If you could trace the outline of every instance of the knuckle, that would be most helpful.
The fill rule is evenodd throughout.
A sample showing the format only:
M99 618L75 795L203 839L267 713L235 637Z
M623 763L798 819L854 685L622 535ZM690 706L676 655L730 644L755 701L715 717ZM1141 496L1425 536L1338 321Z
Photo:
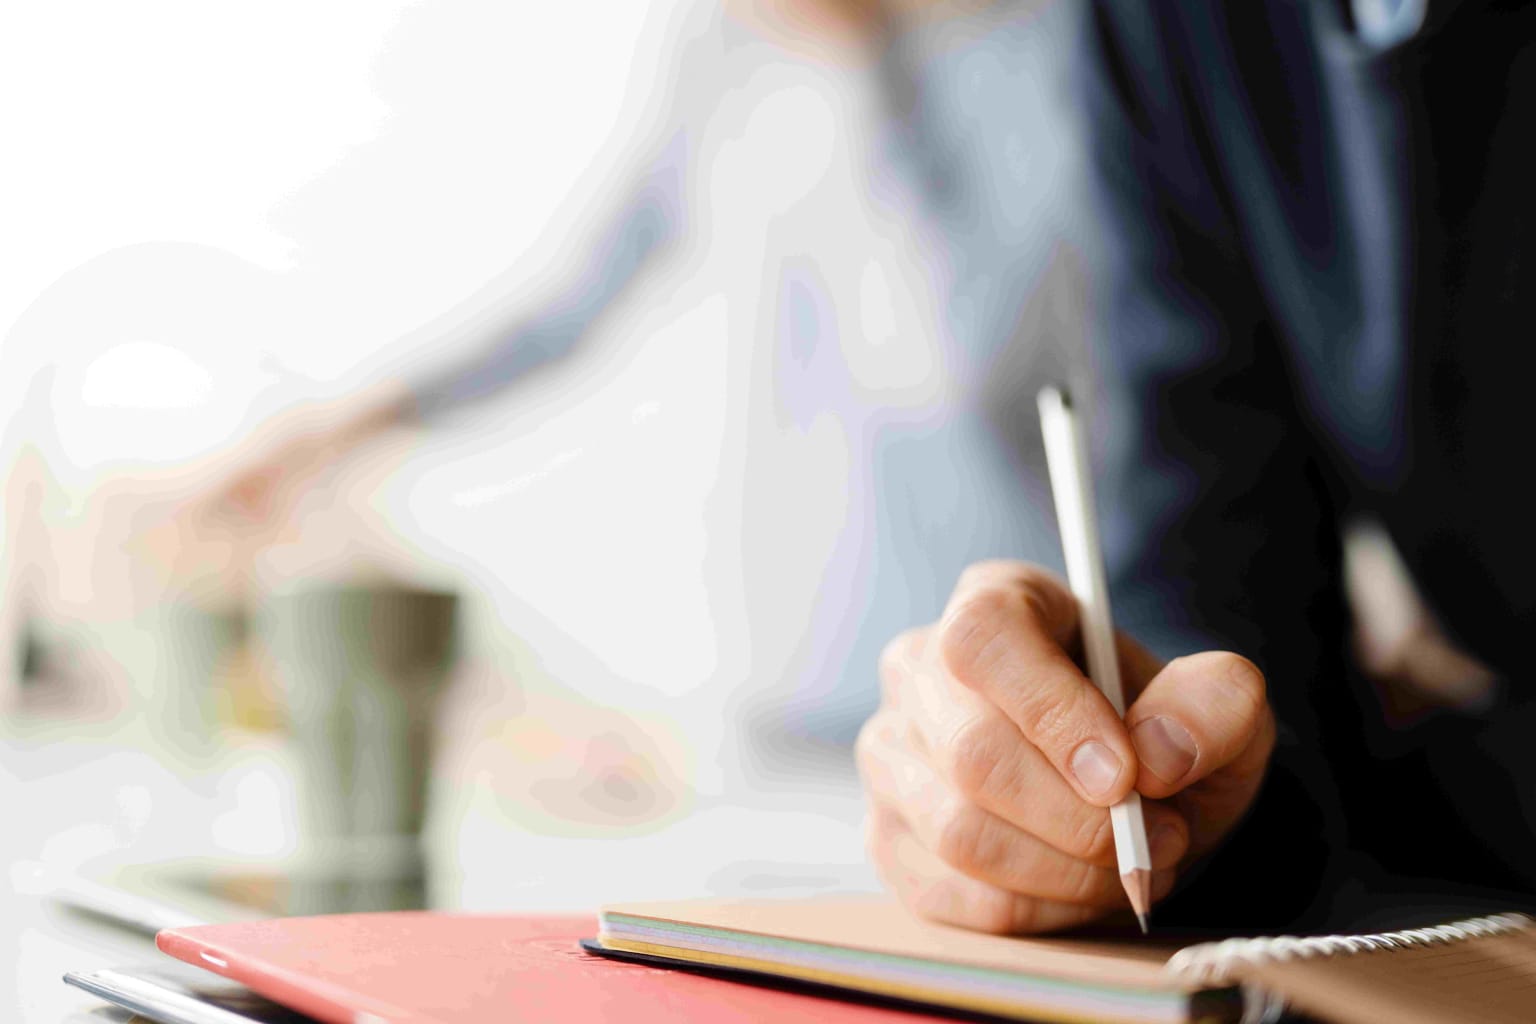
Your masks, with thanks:
M958 876L946 875L931 882L918 893L914 908L922 916L985 933L1006 934L1013 930L1017 915L1014 895Z
M1057 597L1068 593L1059 578L1052 572L1034 563L1003 559L975 562L964 570L955 589L956 595L965 595L969 592L996 591L1010 596L1026 598L1034 607L1044 609Z
M868 813L864 819L862 829L863 848L871 862L878 863L881 859L881 855L884 837L875 813Z
M878 756L877 751L880 743L878 732L880 727L878 715L866 721L861 728L854 745L855 761L863 775L867 775L867 767L875 761Z
M854 748L854 762L866 789L873 789L880 779L889 777L893 760L904 753L903 745L905 741L902 723L899 716L886 712L879 712L864 723L855 741Z
M1064 752L1074 745L1073 741L1083 734L1081 699L1079 694L1069 691L1064 694L1054 688L1043 686L1026 686L1022 688L1024 694L1019 711L1020 725L1036 746L1048 752L1054 750Z
M1266 696L1266 680L1260 669L1250 660L1240 655L1228 654L1225 668L1226 674L1232 685L1234 692L1242 694L1256 705L1264 703Z
M1021 912L1020 903L1034 906L1034 901L1021 899L1012 893L996 890L991 890L976 899L973 914L975 930L992 934L1008 934L1021 930L1019 923L1021 917L1027 918L1032 915L1027 909Z
M1056 578L1054 574L1035 563L1021 562L1009 563L1013 569L1015 579L1020 586L1034 590L1043 586L1052 588L1056 587Z
M1020 894L1006 892L995 909L991 931L996 934L1026 934L1044 930L1044 901Z
M896 838L903 830L903 819L893 810L876 802L870 807L865 816L863 825L865 849L870 853L872 859L877 863L887 858L888 853Z
M879 656L878 665L881 679L888 687L899 688L904 684L909 674L908 655L912 642L910 633L902 633L884 645Z
M889 745L900 735L899 715L887 710L881 710L869 717L861 727L855 742L855 752L862 754L875 754L882 748Z
M949 740L944 749L941 761L945 776L960 793L969 798L975 798L988 791L994 775L1002 761L997 724L986 719L972 718L962 725Z
M876 875L885 886L897 894L903 903L910 906L915 889L912 879L901 867L889 841L876 834L869 849Z
M931 761L932 756L928 739L922 723L913 715L903 715L895 726L893 743L912 754Z
M1228 681L1227 692L1230 718L1235 726L1245 729L1252 729L1262 724L1262 720L1267 711L1266 687L1263 675L1250 660L1234 654L1225 658L1223 668L1225 677Z
M1068 869L1064 887L1065 901L1080 904L1094 904L1103 900L1105 893L1105 876L1103 870L1085 861L1073 861Z
M1042 567L1031 565L1015 579L1019 594L1023 602L1038 622L1058 631L1065 623L1075 622L1077 618L1076 600L1068 586L1052 572Z
M987 589L965 597L951 610L941 627L939 638L939 654L946 671L962 682L974 681L984 672L998 638L1002 635L1005 619L1013 602L1009 595L997 589Z
M961 571L955 590L960 591L995 583L999 580L1008 578L1026 571L1031 567L1027 563L1006 559L984 559L970 564Z
M961 801L949 801L936 813L934 854L942 861L964 874L973 874L984 865L985 816L973 806Z
M925 880L922 884L911 887L909 904L920 916L939 922L963 925L967 923L957 911L956 902L955 883L949 876Z
M862 725L855 742L855 751L867 751L871 753L892 742L894 738L900 735L899 721L901 716L889 710L879 710L869 717Z
M1110 856L1114 851L1112 819L1106 809L1084 805L1083 810L1073 823L1068 840L1069 847L1066 852L1088 860L1098 860Z

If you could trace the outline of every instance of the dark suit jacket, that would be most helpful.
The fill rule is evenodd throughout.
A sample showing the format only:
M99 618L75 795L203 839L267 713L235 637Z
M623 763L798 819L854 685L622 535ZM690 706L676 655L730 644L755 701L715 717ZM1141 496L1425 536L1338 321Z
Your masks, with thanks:
M1536 892L1536 515L1529 494L1536 453L1536 4L1472 1L1434 6L1417 36L1384 52L1362 45L1333 4L1300 0L1105 2L1088 6L1081 39L1083 101L1097 182L1098 373L1106 383L1103 512L1118 623L1167 655L1214 647L1239 650L1266 670L1283 735L1270 781L1245 825L1166 908L1162 920L1296 928L1359 916L1359 897L1416 876L1432 888L1471 885ZM1351 664L1340 560L1340 525L1355 515L1384 523L1447 632L1502 676L1493 708L1394 720Z

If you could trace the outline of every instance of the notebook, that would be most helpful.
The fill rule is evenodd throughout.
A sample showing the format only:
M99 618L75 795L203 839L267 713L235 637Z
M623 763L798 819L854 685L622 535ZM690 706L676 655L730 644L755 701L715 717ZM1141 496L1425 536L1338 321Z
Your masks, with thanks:
M156 941L161 950L321 1022L333 1024L583 1024L594 1021L640 1024L694 1020L722 1024L810 1020L823 1024L936 1024L940 1018L877 1006L835 1002L794 991L782 991L600 958L583 952L578 941L595 933L592 916L486 916L420 912L392 912L280 919L178 928L161 932Z
M1536 921L1519 914L1492 915L1424 929L1359 936L1239 939L1182 948L1132 939L1015 938L974 933L918 920L887 899L873 897L794 902L700 901L614 905L601 911L596 949L683 966L725 968L759 977L796 979L851 992L903 998L920 1004L1016 1019L1074 1024L1211 1024L1268 1019L1286 1004L1318 1019L1346 1024L1440 1024L1455 1021L1507 1024L1536 1021Z

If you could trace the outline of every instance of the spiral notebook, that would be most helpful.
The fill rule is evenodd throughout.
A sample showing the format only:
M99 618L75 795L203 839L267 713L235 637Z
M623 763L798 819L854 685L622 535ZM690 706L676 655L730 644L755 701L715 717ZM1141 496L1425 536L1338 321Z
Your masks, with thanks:
M587 948L659 964L730 972L748 979L791 981L827 989L1003 1018L1076 1024L1211 1024L1270 1020L1285 1004L1320 1020L1351 1024L1443 1024L1455 1021L1509 1024L1536 1020L1536 921L1519 914L1490 915L1428 928L1370 935L1236 939L1181 948L1131 939L1021 938L977 934L918 920L887 899L863 898L801 902L695 901L615 905L601 911L598 938Z

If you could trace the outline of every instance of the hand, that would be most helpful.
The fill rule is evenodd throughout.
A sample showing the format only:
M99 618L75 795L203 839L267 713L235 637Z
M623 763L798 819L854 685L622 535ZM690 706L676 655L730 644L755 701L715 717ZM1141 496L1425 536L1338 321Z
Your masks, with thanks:
M1143 797L1154 871L1153 900L1167 895L1181 866L1209 851L1229 832L1257 794L1275 739L1262 676L1252 663L1234 654L1208 651L1164 664L1122 635L1118 647L1127 700L1133 701L1123 723L1081 670L1077 602L1063 582L1042 569L1021 563L989 562L965 571L939 623L898 636L881 657L882 705L860 733L857 756L871 806L868 824L869 851L886 883L917 913L953 924L996 933L1038 932L1071 927L1129 907L1116 866L1109 808L1135 788Z
M323 482L329 473L367 442L391 428L409 420L412 407L408 392L399 383L387 382L335 403L305 405L289 411L270 423L232 459L238 468L224 478L207 499L205 511L240 531L257 537L281 527L288 512L305 492Z
M276 417L239 444L164 475L158 488L104 489L101 504L113 506L112 521L121 523L127 535L115 546L131 560L133 581L138 602L170 599L220 603L241 599L255 584L255 559L273 544L291 540L303 530L303 517L293 513L308 496L313 496L365 443L412 418L409 394L401 385L385 383L335 402L304 404Z
M207 512L240 530L263 530L282 519L286 510L309 483L317 479L332 460L324 435L296 437L272 451L264 452L236 470L229 479L221 482L207 501Z

